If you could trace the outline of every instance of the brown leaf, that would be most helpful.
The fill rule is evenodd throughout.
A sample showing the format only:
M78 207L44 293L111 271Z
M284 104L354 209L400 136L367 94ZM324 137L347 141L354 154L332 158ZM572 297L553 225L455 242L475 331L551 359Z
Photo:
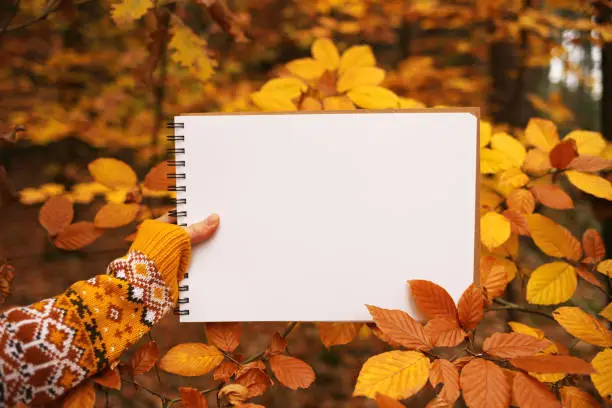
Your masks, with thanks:
M576 157L578 157L578 153L575 140L571 139L567 139L558 144L551 150L549 154L550 162L552 166L558 169L565 169L572 161Z
M508 408L511 398L511 389L503 370L493 362L482 359L473 359L462 369L460 377L460 383L463 393L463 397L467 405L471 408Z
M389 345L394 348L398 348L402 347L402 345L394 341L388 336L384 333L374 324L368 324L368 327L371 329L373 334L378 338Z
M213 380L219 380L223 382L227 382L237 371L239 366L235 363L230 361L225 361L216 368L213 374Z
M270 366L276 377L282 384L291 389L296 390L299 388L308 388L315 379L315 373L309 365L303 361L293 357L282 355L276 355L269 358Z
M277 332L276 332L272 338L270 345L267 350L268 354L278 354L282 353L286 350L287 344L286 340Z
M594 264L598 263L605 258L606 251L604 243L602 238L600 234L594 228L588 228L584 233L582 239L582 243L586 258L582 261L587 263Z
M545 349L550 343L546 340L539 340L531 336L519 333L494 333L483 342L483 351L491 355L501 358L514 358L518 357L531 356Z
M459 397L460 393L459 380L459 372L456 366L447 360L443 359L437 359L432 364L429 376L429 380L433 388L435 388L440 384L444 384L438 395L438 396L444 400L452 406Z
M428 321L424 329L426 335L431 343L436 347L455 347L463 341L467 335L459 326L457 321L446 318L435 318Z
M484 316L484 303L485 299L481 289L473 284L471 284L463 293L458 303L458 314L461 325L467 331L473 330L480 322Z
M369 305L367 305L369 311L378 328L392 340L409 349L422 350L427 350L431 348L424 331L422 324L416 321L405 312L400 310L394 310L384 309Z
M204 4L211 18L226 32L233 36L236 42L243 43L250 42L240 26L237 19L229 9L223 0L197 0L200 4Z
M341 345L349 343L356 338L362 325L361 323L344 323L340 322L336 323L323 322L317 324L321 340L326 347L329 348L335 345Z
M249 371L249 370L258 369L264 371L266 370L266 367L262 360L257 360L243 365L239 367L237 374L237 378L243 375Z
M533 212L535 208L535 200L533 194L528 190L521 188L512 191L508 196L506 200L507 205L509 209L517 212L523 214L528 214Z
M135 352L130 361L130 365L132 368L134 375L140 375L145 373L151 370L155 365L159 357L158 347L155 341L149 341Z
M590 272L582 266L577 266L575 269L579 276L588 282L603 289L604 289L604 286L594 274Z
M92 381L87 381L70 392L67 396L63 402L63 408L93 408L95 405L95 392Z
M181 401L183 408L207 408L208 406L206 399L199 390L189 387L179 387L181 397Z
M144 182L144 186L149 189L155 191L167 191L169 186L174 184L171 179L168 178L168 175L176 172L176 168L173 166L169 166L167 161L165 161L160 163L151 169L145 177Z
M248 398L253 398L264 394L268 387L272 384L272 380L270 378L265 372L265 366L262 368L257 368L254 366L247 370L240 369L238 373L235 382L244 386L249 390Z
M50 236L54 236L63 231L66 227L70 225L73 219L74 215L73 203L66 196L60 195L49 198L45 203L44 203L39 212L39 222L47 231Z
M534 356L511 359L510 363L521 370L538 373L557 373L580 374L590 374L595 372L591 364L577 357L567 356L545 355L538 356Z
M565 386L560 389L560 393L562 402L564 408L597 408L601 407L594 397L582 390L577 387L571 386Z
M108 388L119 390L121 389L121 380L119 372L116 368L113 369L109 368L102 373L97 376L92 378L94 382Z
M418 308L428 320L440 317L457 320L457 310L454 301L445 289L434 283L426 280L410 280L409 285L412 297Z
M606 170L612 169L612 161L607 159L600 156L580 156L573 159L567 168L579 171L593 173Z
M226 323L207 323L205 324L208 341L216 346L221 350L228 352L232 352L239 346L241 334L241 323L228 322Z
M499 264L496 258L492 256L483 256L480 260L480 284L486 291L486 297L490 300L501 295L504 291L508 282L508 275L506 270L503 265Z
M502 212L502 214L510 223L511 228L511 232L515 234L527 236L529 235L529 227L526 218L524 214L519 212L512 209L507 209Z
M534 379L522 373L515 373L512 389L513 397L517 404L522 408L540 408L544 407L557 408L561 408L561 405L554 395L545 385Z
M406 408L403 404L396 400L388 396L383 394L377 393L375 398L378 408Z
M540 184L532 187L531 191L537 200L544 205L550 208L562 210L575 208L572 198L562 189L555 185L550 185Z
M233 384L229 384L223 387L218 393L218 397L221 401L225 400L232 406L240 404L248 398L249 392L248 388L240 384L235 383Z
M15 275L15 271L14 267L9 264L4 260L0 260L0 304L5 303L6 299L11 293L11 289L13 280Z
M459 371L466 365L475 358L471 356L463 356L452 361L452 362Z
M109 202L98 211L94 219L94 223L95 227L108 229L113 228L118 228L128 224L134 221L140 209L140 205L136 204L125 204Z
M93 223L89 222L78 222L69 225L55 237L54 243L56 247L67 250L78 250L93 243L98 238L103 234L103 230L95 227Z

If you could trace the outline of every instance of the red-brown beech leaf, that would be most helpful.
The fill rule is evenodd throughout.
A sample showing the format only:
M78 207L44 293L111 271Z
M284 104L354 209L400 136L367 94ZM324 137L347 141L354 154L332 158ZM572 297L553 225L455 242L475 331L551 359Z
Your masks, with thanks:
M540 355L536 356L524 357L511 359L510 362L513 366L525 371L539 373L558 373L562 372L570 374L582 374L584 375L593 373L595 371L591 364L577 357L560 355L561 356L551 355Z
M561 408L561 404L550 390L545 385L531 377L521 373L516 373L513 381L512 392L514 401L522 408Z
M508 282L508 274L504 266L498 262L496 257L487 255L480 258L480 286L486 290L486 297L489 301L501 295L504 291Z
M412 297L418 308L428 320L441 317L444 317L457 320L457 310L454 301L445 289L434 283L426 280L410 280L409 284Z
M538 201L545 206L550 208L562 210L571 209L575 207L572 199L566 192L556 185L550 185L540 184L532 187L531 191L536 199Z
M181 401L183 408L208 408L206 399L199 390L189 387L180 387L179 389L181 397Z
M91 222L78 222L71 224L61 231L55 238L54 243L57 248L68 250L78 250L93 243L98 238L103 234L104 230L96 228Z
M558 169L564 169L571 163L574 158L578 157L578 153L576 143L573 139L568 139L558 144L551 150L549 154L550 162L552 166Z
M227 322L225 323L206 323L206 332L208 340L214 345L226 352L232 352L239 346L241 334L241 323Z
M510 223L511 228L511 232L520 235L529 236L529 229L528 225L527 220L524 214L519 212L512 209L507 209L502 212L502 214Z
M573 159L567 168L579 171L593 173L606 170L612 169L612 161L607 159L600 156L580 156Z
M130 365L132 369L133 375L140 375L145 373L151 370L155 365L159 357L159 353L157 345L155 341L149 341L135 352L130 361Z
M270 378L265 372L265 365L259 366L255 365L251 365L250 368L244 367L239 370L236 377L236 383L245 386L249 391L248 398L253 398L264 394L268 387L272 384L272 380Z
M276 355L269 358L270 366L276 377L282 384L291 389L296 390L299 388L308 388L315 381L315 374L312 368L308 364L301 360L293 357L282 355Z
M44 203L39 212L39 222L47 231L50 236L55 236L67 227L72 222L74 215L73 203L66 196L61 195L50 198Z
M356 338L363 323L328 322L322 322L317 324L320 337L324 345L328 348L335 345L341 345L349 343Z
M219 380L223 382L227 382L237 371L239 366L235 363L230 361L223 361L215 370L213 374L213 380Z
M173 179L168 178L168 174L175 173L176 169L174 166L168 166L167 161L163 161L151 169L145 177L144 182L144 186L149 189L155 191L167 191L169 186L174 184Z
M287 343L285 339L277 332L273 335L273 336L267 351L270 355L283 353L286 349L287 347Z
M121 380L119 372L116 368L109 368L97 376L92 378L94 382L105 387L117 390L121 390Z
M511 358L531 356L543 350L549 346L548 340L540 340L531 336L519 333L494 333L483 342L483 351L491 355L501 358Z
M493 362L486 360L477 358L472 360L463 367L460 377L460 383L463 393L463 397L467 405L471 408L507 408L511 400L511 390L510 385L503 370Z
M588 228L584 233L582 239L582 243L584 251L586 258L582 261L586 263L594 264L598 263L604 259L606 254L605 246L602 238L598 231L592 228Z
M434 318L425 324L425 332L431 344L432 344L436 347L455 347L463 342L463 341L467 335L463 329L461 328L456 320L452 320L448 318Z
M459 380L459 372L456 366L448 360L438 359L433 362L429 376L429 380L433 388L436 388L439 384L443 384L443 386L438 394L438 396L448 403L452 407L455 402L459 397L460 393Z
M484 316L484 308L485 298L482 290L472 283L464 292L458 302L458 314L461 325L467 331L473 330L480 322Z
M431 347L425 334L423 325L410 317L406 312L399 310L392 310L379 308L374 306L368 305L368 309L378 328L393 341L409 349L422 350L429 350Z
M605 290L604 286L598 278L592 273L582 266L577 266L575 269L579 276L586 281L598 287Z

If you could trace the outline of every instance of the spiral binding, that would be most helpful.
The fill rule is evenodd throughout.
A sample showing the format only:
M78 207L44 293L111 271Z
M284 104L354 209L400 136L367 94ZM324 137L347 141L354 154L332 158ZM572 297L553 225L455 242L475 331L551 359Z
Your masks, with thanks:
M177 142L184 142L186 136L173 134L175 135L168 135L167 140L173 145L168 150L168 158L166 162L169 166L177 168L181 167L185 167L185 160L177 160L177 155L185 155L185 147L177 147ZM183 210L179 210L179 206L184 206L187 202L187 198L174 198L171 203L176 205L176 209L169 212L169 216L177 218L177 225L187 227L187 223L181 223L179 218L187 216L187 211ZM166 174L169 180L186 180L186 174L178 172ZM168 191L185 193L186 191L186 186L175 185L168 186ZM184 129L184 123L168 122L167 129ZM181 316L189 315L189 309L177 307L174 313ZM177 301L178 305L184 305L189 303L189 297L181 297ZM186 292L190 289L188 284L184 284L178 287L178 292ZM184 279L188 278L188 274L185 274Z

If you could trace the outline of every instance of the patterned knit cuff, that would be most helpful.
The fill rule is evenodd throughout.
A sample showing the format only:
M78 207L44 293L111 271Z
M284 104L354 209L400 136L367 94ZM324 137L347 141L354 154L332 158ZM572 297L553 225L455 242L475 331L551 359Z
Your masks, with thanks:
M178 282L183 278L188 266L191 254L191 245L189 236L187 232L184 228L174 225L152 220L148 220L141 224L136 237L130 249L144 253L153 260L156 266L162 275L165 283L170 289L172 298L175 302L178 297Z

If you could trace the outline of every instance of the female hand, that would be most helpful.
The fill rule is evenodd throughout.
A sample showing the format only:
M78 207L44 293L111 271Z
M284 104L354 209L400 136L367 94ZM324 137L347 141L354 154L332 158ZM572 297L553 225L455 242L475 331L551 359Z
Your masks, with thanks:
M204 220L186 227L191 240L192 245L196 245L205 241L211 237L218 228L220 219L217 214L213 213ZM166 214L157 220L164 222L171 223L176 223L176 218Z

